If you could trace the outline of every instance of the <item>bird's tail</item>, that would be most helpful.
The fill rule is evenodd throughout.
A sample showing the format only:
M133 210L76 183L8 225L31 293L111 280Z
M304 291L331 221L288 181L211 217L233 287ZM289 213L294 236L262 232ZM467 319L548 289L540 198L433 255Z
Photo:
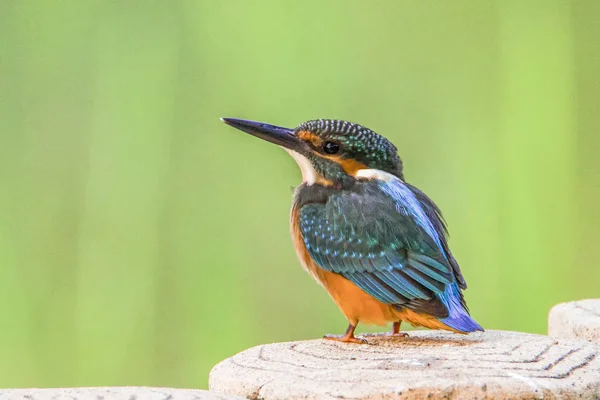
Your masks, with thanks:
M469 314L461 292L456 282L446 286L446 290L438 296L448 310L449 316L440 320L442 323L455 330L465 333L484 330Z

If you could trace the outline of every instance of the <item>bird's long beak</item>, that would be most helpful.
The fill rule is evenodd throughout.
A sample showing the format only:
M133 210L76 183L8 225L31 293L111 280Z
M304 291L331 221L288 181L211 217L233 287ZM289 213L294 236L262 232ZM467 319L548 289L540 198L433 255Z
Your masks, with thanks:
M304 144L294 133L294 129L286 128L272 125L260 122L231 118L220 118L223 122L235 128L257 137L291 150L298 151Z

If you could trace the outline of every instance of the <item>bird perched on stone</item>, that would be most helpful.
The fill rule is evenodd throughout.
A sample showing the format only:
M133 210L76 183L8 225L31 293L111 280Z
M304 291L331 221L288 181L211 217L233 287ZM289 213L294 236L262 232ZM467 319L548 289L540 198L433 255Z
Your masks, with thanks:
M303 266L327 291L350 323L344 335L338 336L329 335L325 338L347 342L363 342L353 334L358 323L382 325L393 322L393 334L402 335L400 325L403 320L413 325L462 333L484 330L469 314L462 292L467 286L459 267L448 246L446 225L439 209L427 195L405 181L402 162L395 146L384 137L361 125L339 120L324 119L308 121L293 129L248 120L222 118L226 124L282 147L293 157L301 169L303 182L295 191L291 214L291 230L296 251Z

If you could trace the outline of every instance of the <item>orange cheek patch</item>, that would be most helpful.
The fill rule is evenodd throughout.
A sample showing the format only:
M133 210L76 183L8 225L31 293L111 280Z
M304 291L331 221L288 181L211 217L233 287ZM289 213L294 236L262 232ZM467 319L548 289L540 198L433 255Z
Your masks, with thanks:
M322 157L330 160L340 165L346 174L355 177L358 171L364 169L369 169L366 165L360 162L353 159L344 159L337 156L331 155L327 156L323 155L319 155Z
M356 176L356 173L360 170L369 168L364 164L362 163L352 159L340 159L336 160L347 174L351 176Z
M328 155L318 154L318 156L332 161L341 166L345 173L351 176L356 177L356 175L359 170L368 169L369 167L362 163L353 159L344 159L334 155Z

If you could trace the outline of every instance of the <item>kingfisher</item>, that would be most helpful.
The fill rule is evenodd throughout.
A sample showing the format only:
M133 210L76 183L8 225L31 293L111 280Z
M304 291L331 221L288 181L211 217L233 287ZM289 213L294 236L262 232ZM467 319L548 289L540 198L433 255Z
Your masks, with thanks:
M419 189L405 181L402 162L394 145L384 137L361 125L341 120L325 119L307 121L293 129L249 120L222 117L223 122L244 132L280 146L292 156L301 170L302 183L295 189L291 212L291 233L296 253L304 269L325 289L349 322L344 335L325 335L326 339L352 343L365 343L364 339L356 337L354 333L358 323L381 326L392 323L392 336L408 336L399 330L403 321L412 325L464 334L484 330L470 315L462 291L468 287L458 264L449 249L447 227L441 211L431 199Z

